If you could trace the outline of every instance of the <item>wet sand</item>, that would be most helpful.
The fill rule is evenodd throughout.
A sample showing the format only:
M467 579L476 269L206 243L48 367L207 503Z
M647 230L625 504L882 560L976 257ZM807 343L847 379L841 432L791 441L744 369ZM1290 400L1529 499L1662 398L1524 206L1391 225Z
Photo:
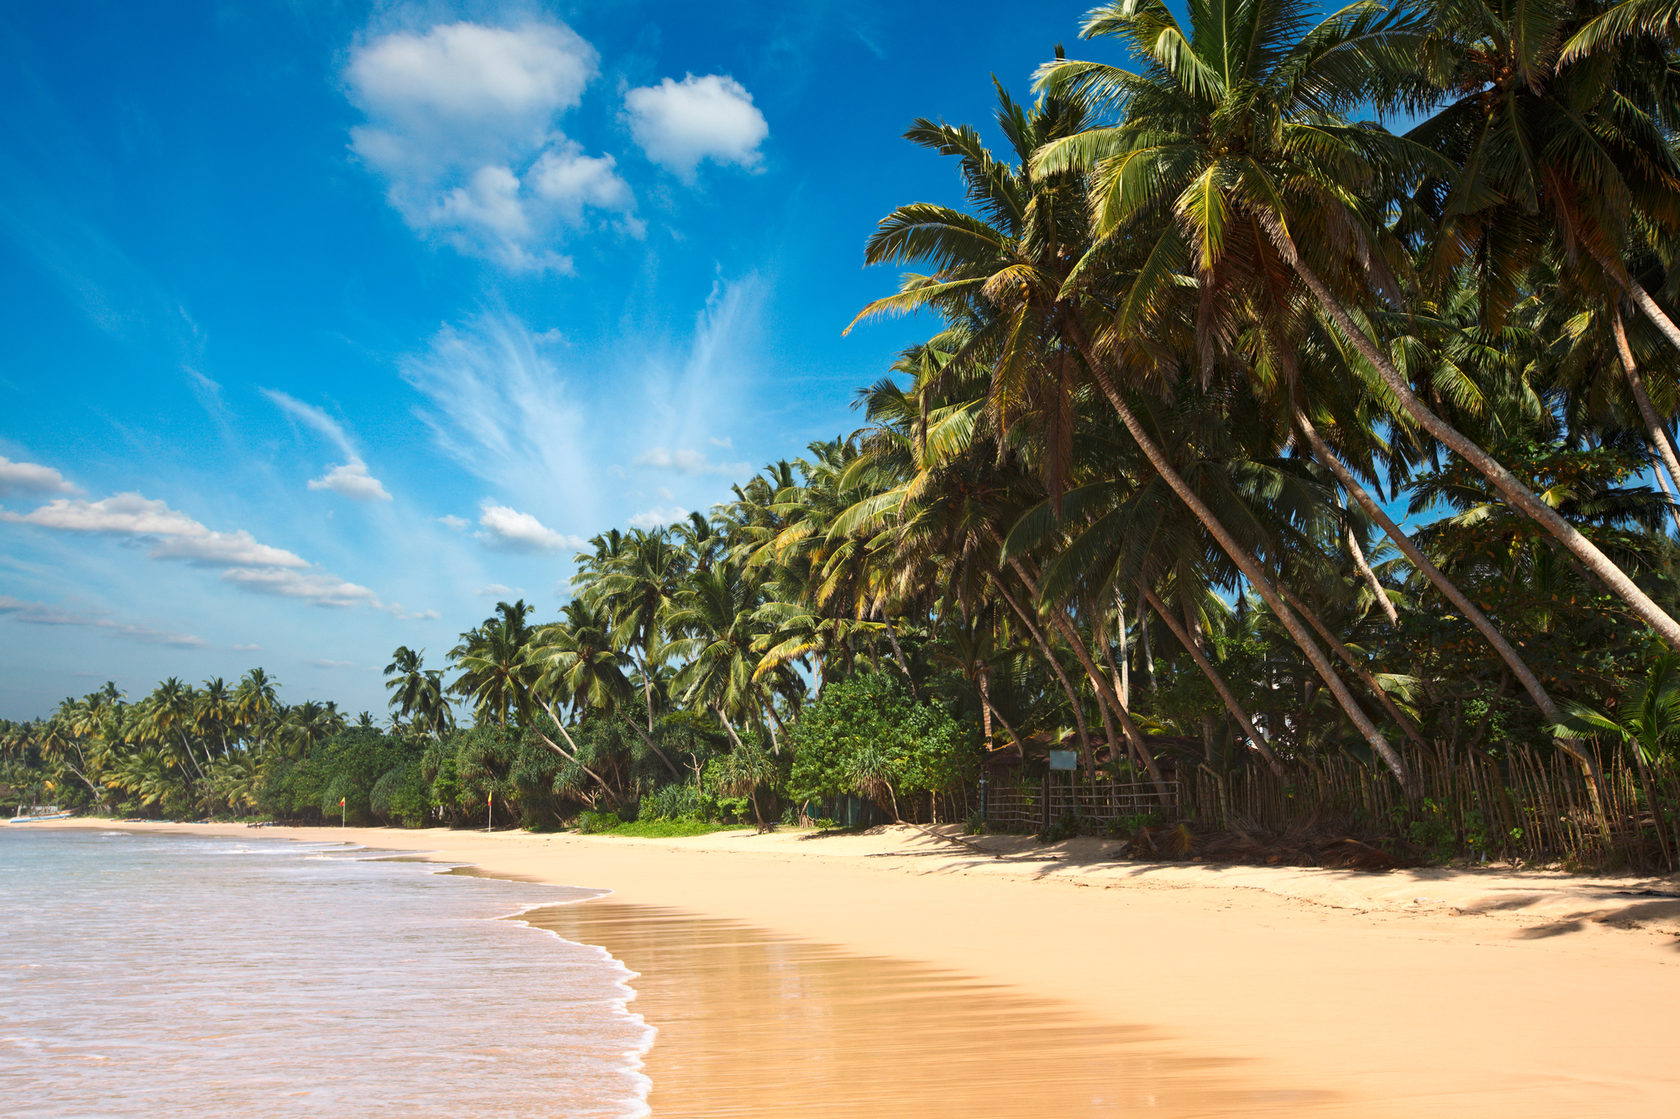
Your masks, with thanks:
M640 971L641 1011L664 1032L647 1059L661 1116L837 1113L858 1092L855 1114L1005 1115L1295 1115L1375 1119L1457 1114L1483 1117L1680 1116L1680 1051L1673 1038L1680 1000L1680 882L1480 871L1343 872L1114 862L1096 840L1045 848L999 839L985 852L905 828L848 837L730 834L662 841L515 833L271 828L256 833L406 850L504 875L614 891L563 919L593 922L588 936ZM897 982L920 992L918 999L869 1005ZM239 825L161 825L166 829L253 834ZM949 1098L935 1090L911 1103L911 1085L943 1079ZM832 1053L824 1072L806 1050Z
M691 1119L824 1115L844 1119L901 1115L946 1119L1088 1119L1139 1115L1174 1116L1311 1115L1325 1094L1267 1087L1242 1070L1239 1062L1180 1054L1145 1027L1107 1024L1060 1002L1038 998L969 976L897 959L860 956L837 947L777 935L745 923L608 900L536 910L522 919L574 941L604 946L636 973L634 1010L659 1031L644 1068L653 1085L648 1102L655 1116Z

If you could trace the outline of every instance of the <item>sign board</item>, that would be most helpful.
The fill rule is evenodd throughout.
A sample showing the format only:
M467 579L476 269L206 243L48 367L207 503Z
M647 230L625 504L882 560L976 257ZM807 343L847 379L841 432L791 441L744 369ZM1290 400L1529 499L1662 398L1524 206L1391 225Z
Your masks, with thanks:
M1077 753L1072 750L1063 750L1051 749L1049 753L1049 768L1053 771L1071 771L1077 769Z

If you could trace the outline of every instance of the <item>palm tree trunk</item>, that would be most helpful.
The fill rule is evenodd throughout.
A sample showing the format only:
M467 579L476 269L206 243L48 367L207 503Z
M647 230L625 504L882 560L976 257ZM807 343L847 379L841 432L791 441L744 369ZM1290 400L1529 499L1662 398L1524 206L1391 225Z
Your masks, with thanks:
M1121 723L1122 732L1135 758L1142 763L1151 780L1162 794L1166 793L1164 777L1146 744L1143 734L1099 667L1092 659L1081 636L1069 618L1059 611L1056 616L1059 625L1092 682L1099 701L1099 710L1102 714L1111 752L1117 762L1116 739L1108 715L1110 708Z
M650 732L645 730L632 719L626 719L642 740L656 755L666 767L673 777L679 780L684 779L681 772L653 739Z
M615 790L601 775L579 760L575 742L548 702L539 698L537 702L543 709L570 749L562 748L539 729L535 728L539 736L548 747L561 757L579 766L586 774L597 782L612 803L621 803L620 798Z
M1152 653L1147 614L1144 608L1144 604L1140 602L1137 613L1139 672L1148 691L1153 694L1156 686L1155 668Z
M1350 313L1299 255L1286 233L1280 234L1279 247L1325 311L1395 395L1402 409L1436 439L1456 453L1493 484L1506 501L1545 528L1577 559L1673 647L1680 649L1680 623L1666 613L1596 546L1484 450L1427 406L1369 336L1354 321ZM1676 345L1680 345L1680 334L1675 334Z
M1587 246L1590 253L1606 271L1627 293L1638 307L1672 345L1680 349L1680 326L1676 325L1635 278L1628 271L1622 261L1593 242Z
M1110 715L1111 708L1120 721L1129 746L1163 796L1166 792L1164 779L1155 760L1148 750L1141 731L1090 656L1081 634L1062 610L1057 609L1054 614L1057 624L1093 685L1112 757L1118 760L1117 741ZM1018 558L1011 557L1008 562L1030 594L1037 598L1039 593L1036 581ZM1003 542L995 527L988 524L987 530L1002 550ZM1094 758L1087 757L1088 776L1095 778Z
M1117 693L1123 702L1129 704L1130 690L1130 658L1128 644L1125 605L1122 593L1117 588L1115 595L1117 643L1119 647L1117 686Z
M978 669L975 680L978 695L981 701L981 709L984 740L988 751L991 747L991 742L993 734L993 719L989 695L989 685L987 673L983 667Z
M1427 748L1427 744L1419 732L1416 723L1395 704L1392 698L1365 666L1339 638L1335 637L1318 615L1280 581L1278 586L1285 599L1320 636L1326 644L1356 675L1401 729L1413 746L1421 750Z
M1268 740L1257 728L1240 702L1190 633L1170 614L1164 604L1152 590L1144 586L1142 592L1145 600L1166 625L1210 682L1257 752L1261 755L1273 772L1281 776L1284 771Z
M1346 520L1346 506L1345 495L1339 495L1339 503L1344 511L1344 541L1355 566L1389 623L1390 627L1399 627L1399 618L1397 611L1367 559L1350 522Z
M1514 677L1526 691L1550 726L1562 725L1563 714L1530 667L1488 617L1417 546L1370 495L1331 447L1325 442L1303 410L1296 409L1295 420L1318 461L1330 469L1346 492L1352 495L1406 557L1444 597L1481 633ZM1557 735L1557 745L1581 764L1589 779L1595 808L1600 816L1601 831L1609 827L1604 813L1608 795L1600 763L1594 754L1572 736Z
M1155 470L1204 526L1265 601L1321 677L1351 722L1397 777L1410 796L1415 792L1415 783L1406 764L1359 705L1324 654L1268 580L1256 559L1243 548L1182 477L1130 408L1090 349L1077 318L1070 313L1065 318L1097 383Z
M722 723L727 734L735 749L739 750L744 748L742 743L720 704L715 702L711 705L714 712L719 718Z
M1090 750L1089 735L1081 702L1076 690L1064 671L1042 631L1020 604L1009 593L996 575L988 572L987 576L1000 596L1020 618L1037 645L1067 696L1071 706L1082 748L1088 754Z
M1618 351L1630 389L1647 429L1653 450L1660 460L1660 465L1653 464L1660 483L1665 469L1671 481L1680 486L1680 463L1665 426L1661 421L1645 388L1627 338L1622 317L1618 308L1613 312L1612 327ZM1680 531L1680 510L1671 501L1670 512L1678 531ZM1669 486L1664 484L1664 493L1669 493Z
M888 638L896 661L905 677L913 700L919 704L921 698L909 665L896 634L892 621L883 614L883 620Z
M647 720L647 730L650 737L654 729L655 722L651 675L646 645L640 650L641 668L643 679L643 689Z

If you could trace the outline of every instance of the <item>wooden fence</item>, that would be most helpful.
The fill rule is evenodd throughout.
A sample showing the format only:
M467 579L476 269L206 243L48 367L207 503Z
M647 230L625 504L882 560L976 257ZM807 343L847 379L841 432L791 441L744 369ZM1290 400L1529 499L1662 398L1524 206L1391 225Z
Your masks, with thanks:
M989 780L979 799L983 800L986 824L999 829L1040 832L1065 818L1084 831L1102 830L1116 824L1133 824L1147 817L1172 818L1177 814L1178 783L1168 781L1161 789L1152 784L1124 783L1102 780L1092 782L1080 780L1072 773L1046 773L1036 782Z
M1387 769L1371 766L1344 755L1292 762L1281 777L1258 765L1235 773L1183 768L1165 795L1153 785L1079 781L1071 774L1048 774L1036 781L990 781L984 798L987 824L1009 830L1041 831L1066 818L1082 831L1095 833L1148 816L1187 821L1202 831L1240 830L1265 836L1318 830L1403 841L1423 853L1516 860L1537 864L1567 862L1586 867L1618 866L1641 871L1680 870L1680 772L1673 766L1654 772L1620 753L1605 760L1602 811L1595 809L1592 785L1579 763L1555 750L1512 749L1497 756L1450 751L1443 747L1404 754L1418 784L1418 796L1410 801Z

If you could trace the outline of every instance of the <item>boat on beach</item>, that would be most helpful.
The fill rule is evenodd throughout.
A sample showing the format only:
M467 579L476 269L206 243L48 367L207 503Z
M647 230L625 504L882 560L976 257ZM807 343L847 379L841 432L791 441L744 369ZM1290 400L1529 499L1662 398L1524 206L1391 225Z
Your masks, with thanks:
M70 810L64 810L56 806L24 806L20 805L15 815L8 819L8 823L20 823L70 818L75 813Z

